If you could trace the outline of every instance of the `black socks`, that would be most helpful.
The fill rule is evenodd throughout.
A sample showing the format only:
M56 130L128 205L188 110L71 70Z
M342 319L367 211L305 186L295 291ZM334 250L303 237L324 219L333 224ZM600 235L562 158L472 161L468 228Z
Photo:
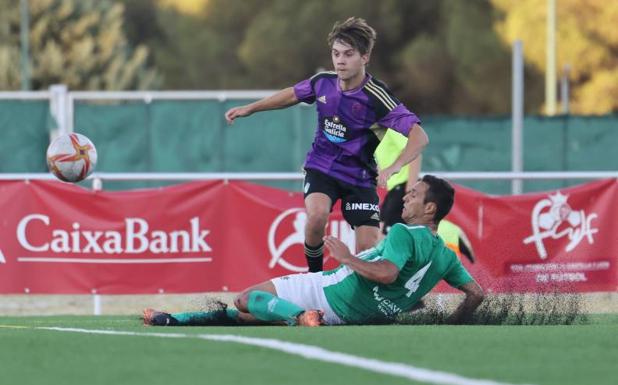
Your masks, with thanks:
M323 250L324 244L323 242L316 246L310 246L305 243L304 248L305 255L309 269L309 272L318 272L323 270Z

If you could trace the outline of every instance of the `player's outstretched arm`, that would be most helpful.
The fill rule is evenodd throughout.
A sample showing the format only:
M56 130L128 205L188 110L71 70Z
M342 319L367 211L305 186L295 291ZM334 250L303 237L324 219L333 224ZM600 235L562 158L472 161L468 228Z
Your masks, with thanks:
M379 171L378 180L378 185L385 187L387 181L392 175L396 173L404 166L417 158L429 142L428 136L419 124L414 124L408 135L408 141L406 145L399 156L392 165Z
M384 284L391 284L396 280L399 273L399 270L395 264L386 260L382 260L370 262L365 261L351 254L347 246L340 240L332 236L326 236L323 239L332 257L341 263L347 266L362 276L372 281Z
M482 289L474 280L457 288L465 293L465 299L451 315L447 318L446 322L449 324L460 324L468 322L471 318L473 312L482 302L484 298L484 294Z
M415 159L409 163L409 167L408 178L406 182L405 192L410 191L414 185L418 181L422 165L422 153Z
M284 89L283 89L272 95L250 104L242 106L235 107L229 110L225 113L225 117L228 124L232 124L237 117L245 117L257 112L284 108L298 103L299 101L295 94L293 87L289 87Z

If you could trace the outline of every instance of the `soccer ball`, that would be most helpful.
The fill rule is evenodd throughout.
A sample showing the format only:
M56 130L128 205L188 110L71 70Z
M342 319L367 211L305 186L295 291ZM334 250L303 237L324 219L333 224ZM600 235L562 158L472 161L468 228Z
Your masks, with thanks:
M67 182L78 182L88 177L95 168L97 160L97 152L95 146L86 136L75 133L61 135L52 141L47 150L47 161L49 169L58 179Z

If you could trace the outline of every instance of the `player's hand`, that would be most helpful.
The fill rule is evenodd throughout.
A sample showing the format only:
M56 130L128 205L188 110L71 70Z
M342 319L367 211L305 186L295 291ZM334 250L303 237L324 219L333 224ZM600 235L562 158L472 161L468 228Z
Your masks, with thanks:
M233 121L238 117L245 117L251 115L252 112L248 106L238 106L240 107L236 107L232 108L225 113L225 118L228 124L233 124Z
M346 245L342 241L335 237L331 236L324 236L323 240L332 257L342 264L344 264L352 258L354 257L351 253Z
M379 171L378 178L377 183L378 181L378 186L385 188L386 188L388 179L394 174L400 170L392 166L389 166Z

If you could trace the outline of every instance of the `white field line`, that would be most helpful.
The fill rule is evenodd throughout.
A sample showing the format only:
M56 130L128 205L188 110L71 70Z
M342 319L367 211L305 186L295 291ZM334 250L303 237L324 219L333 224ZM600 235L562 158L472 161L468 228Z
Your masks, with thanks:
M356 356L350 354L331 351L320 347L271 339L246 337L235 335L164 333L136 332L56 327L36 327L32 329L91 334L169 338L196 338L206 340L222 342L231 342L270 349L309 359L348 366L383 374L431 384L444 385L511 385L507 383L489 380L469 378L445 372L420 368L400 363L390 362ZM20 326L0 325L5 328L25 328Z

